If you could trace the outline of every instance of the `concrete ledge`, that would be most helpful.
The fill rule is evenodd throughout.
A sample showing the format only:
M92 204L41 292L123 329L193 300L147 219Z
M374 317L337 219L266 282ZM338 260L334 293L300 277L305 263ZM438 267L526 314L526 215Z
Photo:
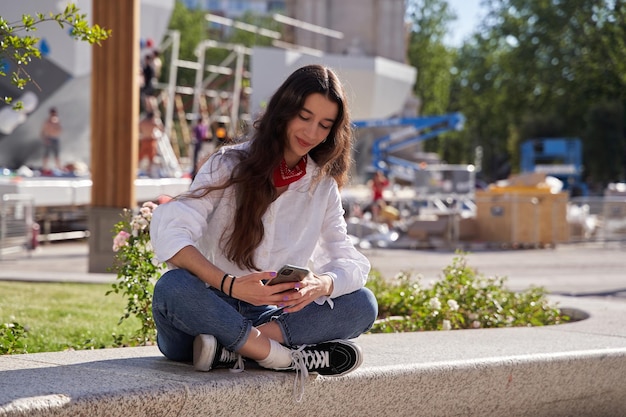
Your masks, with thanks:
M522 328L365 335L357 340L364 350L364 364L356 371L339 379L310 375L302 402L294 403L293 395L294 374L268 371L249 366L239 375L223 369L200 374L188 365L171 362L163 358L156 347L131 348L0 356L0 416L195 416L204 415L227 416L381 416L533 416L626 416L626 327L623 323L626 311L626 303L608 300L554 297L561 307L586 311L590 318L575 323L537 328Z

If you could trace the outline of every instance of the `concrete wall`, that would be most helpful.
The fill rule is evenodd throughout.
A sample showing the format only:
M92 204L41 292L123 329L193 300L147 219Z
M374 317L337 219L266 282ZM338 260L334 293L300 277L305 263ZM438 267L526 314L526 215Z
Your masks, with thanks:
M329 66L335 70L345 86L353 121L376 118L386 118L403 113L405 104L409 98L417 73L416 68L381 57L353 56L330 54L319 57L296 52L270 48L254 48L251 67L252 79L251 115L255 117L269 98L290 73L302 66L315 63Z
M288 14L296 19L345 33L343 39L337 39L321 35L310 31L299 29L293 29L293 43L335 54L351 54L382 57L399 62L406 62L406 27L404 22L405 6L404 0L344 0L340 1L326 0L287 0L286 4Z

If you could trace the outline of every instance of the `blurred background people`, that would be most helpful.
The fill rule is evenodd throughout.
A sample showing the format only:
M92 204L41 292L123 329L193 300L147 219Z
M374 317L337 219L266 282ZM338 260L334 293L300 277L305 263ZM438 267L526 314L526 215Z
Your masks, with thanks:
M44 146L44 150L42 171L45 175L50 173L48 166L48 160L51 155L55 161L55 166L58 170L62 169L60 161L60 136L62 132L62 128L58 114L57 109L53 106L49 111L49 115L42 127L41 132L41 136Z

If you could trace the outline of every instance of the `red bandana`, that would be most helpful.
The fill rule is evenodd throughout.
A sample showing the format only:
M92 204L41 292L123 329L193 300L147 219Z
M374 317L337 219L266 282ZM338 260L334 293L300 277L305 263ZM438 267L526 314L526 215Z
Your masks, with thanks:
M276 167L273 173L273 179L275 187L282 187L294 182L298 180L303 177L306 173L307 155L305 155L292 170L287 165L284 159L282 159L280 164Z

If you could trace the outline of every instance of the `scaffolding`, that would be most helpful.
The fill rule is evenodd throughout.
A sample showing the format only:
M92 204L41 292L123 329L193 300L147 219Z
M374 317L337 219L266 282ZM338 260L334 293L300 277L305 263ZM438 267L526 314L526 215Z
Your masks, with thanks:
M249 116L246 111L241 111L242 99L250 94L249 82L250 74L246 69L246 60L252 53L251 49L239 44L225 43L212 40L201 41L196 48L197 61L179 60L180 35L179 31L168 31L161 46L161 50L171 49L171 57L169 65L169 75L167 84L156 83L165 96L161 101L165 104L165 117L164 122L166 135L175 137L172 131L175 109L182 126L187 126L188 121L197 119L198 115L204 114L211 125L216 122L222 122L228 131L228 136L232 138L239 134L238 128L244 123L249 122ZM195 71L195 81L193 87L177 85L178 72L181 67ZM213 48L229 51L228 55L216 65L206 63L206 51ZM181 96L193 96L191 113L186 113L184 118L180 119L182 101ZM218 89L210 87L221 77L233 78L230 88Z

